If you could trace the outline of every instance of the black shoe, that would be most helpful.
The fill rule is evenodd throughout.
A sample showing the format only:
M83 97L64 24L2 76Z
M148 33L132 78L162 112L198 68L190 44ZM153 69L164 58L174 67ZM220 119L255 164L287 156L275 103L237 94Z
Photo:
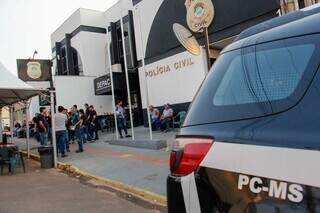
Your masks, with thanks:
M128 134L127 136L126 134L126 138L130 138L132 136Z
M99 140L99 138L95 138L94 140Z
M70 149L68 149L67 152L70 152Z
M68 156L64 154L60 156L63 158L68 157Z
M76 150L76 153L80 153L84 151L82 150Z
M121 139L124 138L121 134L120 137Z

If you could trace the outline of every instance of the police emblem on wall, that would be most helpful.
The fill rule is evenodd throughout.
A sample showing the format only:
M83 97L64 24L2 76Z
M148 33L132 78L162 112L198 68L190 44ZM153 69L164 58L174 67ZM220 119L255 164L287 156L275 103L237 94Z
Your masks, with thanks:
M18 76L21 80L26 81L50 81L51 75L51 64L52 64L50 60L39 60L21 59L17 59L17 64Z
M41 64L39 62L33 61L31 61L27 63L27 75L31 78L35 80L39 79L41 77L42 73L41 68Z
M210 26L214 18L215 14L214 10L214 6L211 0L188 0L184 3L187 9L187 23L189 28L194 32L203 32L203 29Z

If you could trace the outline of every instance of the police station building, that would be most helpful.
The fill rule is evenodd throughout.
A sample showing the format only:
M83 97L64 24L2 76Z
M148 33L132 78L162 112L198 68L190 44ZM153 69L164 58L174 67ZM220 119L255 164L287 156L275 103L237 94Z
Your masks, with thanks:
M188 28L186 17L188 8L194 0L121 0L104 12L85 9L79 9L75 12L52 34L51 39L55 73L54 82L56 90L57 104L69 107L75 104L82 106L85 102L95 105L98 114L113 113L113 106L110 73L112 71L115 100L123 100L126 104L129 96L131 99L134 125L142 125L147 119L146 113L147 103L161 109L165 103L170 103L175 112L186 111L194 96L208 72L206 51L202 49L200 55L192 55L180 44L173 31L173 24L178 23ZM210 46L210 60L213 64L222 49L233 41L242 30L259 23L277 16L281 13L280 7L283 2L279 0L212 0L214 7L214 19L208 30ZM205 42L203 33L192 33L202 47ZM125 58L127 63L128 77L130 88L130 94L127 93ZM121 25L121 18L123 22L123 33Z

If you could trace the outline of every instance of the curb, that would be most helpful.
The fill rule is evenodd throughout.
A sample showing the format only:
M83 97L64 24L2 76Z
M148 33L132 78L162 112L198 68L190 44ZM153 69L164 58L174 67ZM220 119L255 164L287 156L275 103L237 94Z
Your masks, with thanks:
M104 177L97 176L81 170L78 168L69 164L58 162L58 169L65 172L70 173L71 173L85 177L95 180L112 188L119 191L130 194L152 204L157 205L161 208L165 208L167 205L167 200L165 196L146 190L127 184L117 181L112 180ZM30 152L30 158L37 161L40 161L40 157L39 155L31 154ZM26 157L27 153L28 152L22 152Z

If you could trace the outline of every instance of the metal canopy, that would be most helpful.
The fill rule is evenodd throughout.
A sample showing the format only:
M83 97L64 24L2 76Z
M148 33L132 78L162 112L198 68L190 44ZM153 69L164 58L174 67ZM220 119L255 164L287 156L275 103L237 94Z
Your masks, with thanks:
M0 61L0 108L6 106L11 105L20 101L27 100L32 97L38 95L42 90L36 89L29 85L24 82L15 76L4 67Z

